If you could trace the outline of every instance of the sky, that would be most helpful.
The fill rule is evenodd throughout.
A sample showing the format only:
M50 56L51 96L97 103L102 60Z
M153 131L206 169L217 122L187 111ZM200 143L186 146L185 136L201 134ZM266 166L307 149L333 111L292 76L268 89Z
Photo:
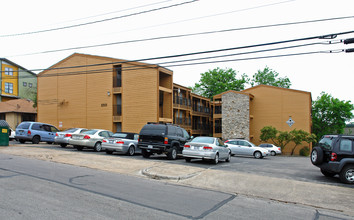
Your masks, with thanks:
M158 64L174 71L174 82L184 86L192 86L201 79L199 74L215 68L231 68L237 71L239 76L244 73L250 77L259 70L263 70L266 66L279 73L280 77L288 77L292 83L291 89L311 92L313 101L323 92L329 93L334 97L354 103L354 95L352 82L354 69L354 53L340 52L345 49L354 48L354 44L345 45L340 40L354 38L354 0L348 0L255 0L249 1L227 0L147 0L143 1L103 0L98 1L84 0L63 0L59 1L37 0L13 0L2 3L0 17L1 22L0 37L0 57L8 59L29 70L45 69L74 53L82 53L128 60L136 60L248 46L328 35L353 31L349 34L339 34L335 39L322 39L300 40L289 43L230 50L216 53L205 53L192 56L182 56L177 58L148 60L147 63ZM120 42L215 31L219 32L192 36L158 39L116 44ZM251 27L335 18L350 17L345 19L334 19L326 21L258 28ZM249 53L255 51L285 47L296 46L298 47L259 53ZM236 54L232 56L201 60L202 57L211 57ZM273 56L296 54L310 52L316 53L291 56L275 57ZM176 64L208 62L203 64L176 66ZM115 43L107 46L91 47L87 46ZM198 59L199 60L177 63L175 61ZM250 59L256 57L268 57L260 59ZM76 47L84 47L79 49L67 50ZM55 52L46 51L60 50Z

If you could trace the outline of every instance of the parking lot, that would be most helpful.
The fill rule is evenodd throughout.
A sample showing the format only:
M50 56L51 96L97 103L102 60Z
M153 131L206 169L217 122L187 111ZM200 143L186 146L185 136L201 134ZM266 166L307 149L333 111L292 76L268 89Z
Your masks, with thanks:
M138 161L161 162L169 164L175 164L196 167L196 168L218 170L222 171L239 172L271 177L315 183L352 188L354 188L353 185L344 184L340 182L338 177L327 177L323 176L318 168L311 164L309 157L292 156L294 157L286 156L269 156L262 159L255 159L254 157L240 156L233 156L230 163L224 162L223 161L216 165L212 164L209 162L195 159L188 163L184 159L180 157L176 160L168 160L165 155L154 155L149 158L144 158L139 154L132 156L128 156L121 154L115 153L112 155L105 154L105 152L95 152L91 149L84 149L81 153L95 155L95 154L113 158L128 158ZM9 145L24 146L29 146L37 148L45 148L54 149L59 151L78 152L77 150L70 146L62 148L58 145L49 145L45 143L41 143L38 145L33 145L29 143L21 144L15 141L11 141Z

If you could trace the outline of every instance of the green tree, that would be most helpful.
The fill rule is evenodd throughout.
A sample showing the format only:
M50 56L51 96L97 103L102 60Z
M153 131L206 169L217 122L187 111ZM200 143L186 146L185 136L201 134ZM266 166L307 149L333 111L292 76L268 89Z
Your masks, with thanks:
M250 82L251 86L261 85L261 84L265 85L269 85L279 87L286 88L290 88L291 84L290 80L288 77L284 77L284 78L279 77L279 73L273 70L266 66L263 70L258 70L257 73L254 74Z
M271 126L265 126L265 127L261 129L261 133L260 137L261 141L267 142L265 141L271 140L275 145L279 146L283 150L288 143L291 142L291 136L289 132L285 131L279 131L275 128Z
M246 74L241 75L240 79L237 79L237 72L230 68L223 69L219 68L215 68L217 69L210 70L204 73L201 73L201 77L198 83L196 83L192 89L193 92L202 96L212 99L213 96L229 90L234 90L239 91L245 89L245 85L249 80Z
M295 146L292 148L291 155L293 155L296 148L299 145L303 142L311 143L316 141L316 135L312 134L309 133L303 130L299 130L293 129L295 130L290 131L291 141L295 143Z
M312 106L313 133L319 138L326 134L342 134L346 125L346 122L352 120L353 116L354 105L349 101L342 101L337 98L335 98L328 94L324 92L322 92L320 97L317 98L317 100L313 101Z

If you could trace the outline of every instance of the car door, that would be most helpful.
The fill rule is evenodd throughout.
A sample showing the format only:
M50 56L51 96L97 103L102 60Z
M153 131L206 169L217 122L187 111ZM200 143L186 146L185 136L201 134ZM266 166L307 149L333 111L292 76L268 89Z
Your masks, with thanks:
M232 154L240 154L240 147L237 142L237 140L230 140L232 141L228 141L227 144L228 146L231 150Z
M33 137L37 135L40 136L40 141L46 141L44 142L48 141L48 142L50 141L48 133L48 129L49 131L50 129L47 125L38 123L34 123L34 125L33 123L31 127L32 135Z
M251 150L252 152L251 145L246 141L242 140L238 140L237 142L239 146L239 148L238 148L241 155L252 155L252 154Z
M49 132L47 133L49 142L54 142L54 138L55 138L57 132L59 132L59 130L55 127L50 125L46 125L49 126L45 128L48 129L49 127Z
M229 150L225 144L224 146L224 144L218 137L217 140L217 144L219 149L220 157L220 158L224 159L227 158L229 151Z

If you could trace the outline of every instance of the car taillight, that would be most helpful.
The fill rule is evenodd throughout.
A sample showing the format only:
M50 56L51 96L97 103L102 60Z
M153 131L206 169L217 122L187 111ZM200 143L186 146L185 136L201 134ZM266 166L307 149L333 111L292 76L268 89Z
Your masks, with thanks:
M281 149L279 146L278 148L279 152Z
M213 148L209 146L204 146L203 149L206 150L212 150Z
M90 139L90 136L86 135L85 134L84 139Z
M184 145L185 148L190 148L190 145Z
M336 153L332 153L331 156L331 161L336 161L337 159L337 154Z
M228 143L230 141L228 140L223 143Z
M57 132L56 135L57 136L59 136Z
M29 135L31 135L31 131L29 129L27 133Z
M106 143L108 142L104 139L103 138L102 142Z
M72 135L70 134L65 134L65 137L70 137L71 139Z
M164 144L168 144L168 138L166 136L164 139Z
M124 141L116 141L117 144L124 144Z

